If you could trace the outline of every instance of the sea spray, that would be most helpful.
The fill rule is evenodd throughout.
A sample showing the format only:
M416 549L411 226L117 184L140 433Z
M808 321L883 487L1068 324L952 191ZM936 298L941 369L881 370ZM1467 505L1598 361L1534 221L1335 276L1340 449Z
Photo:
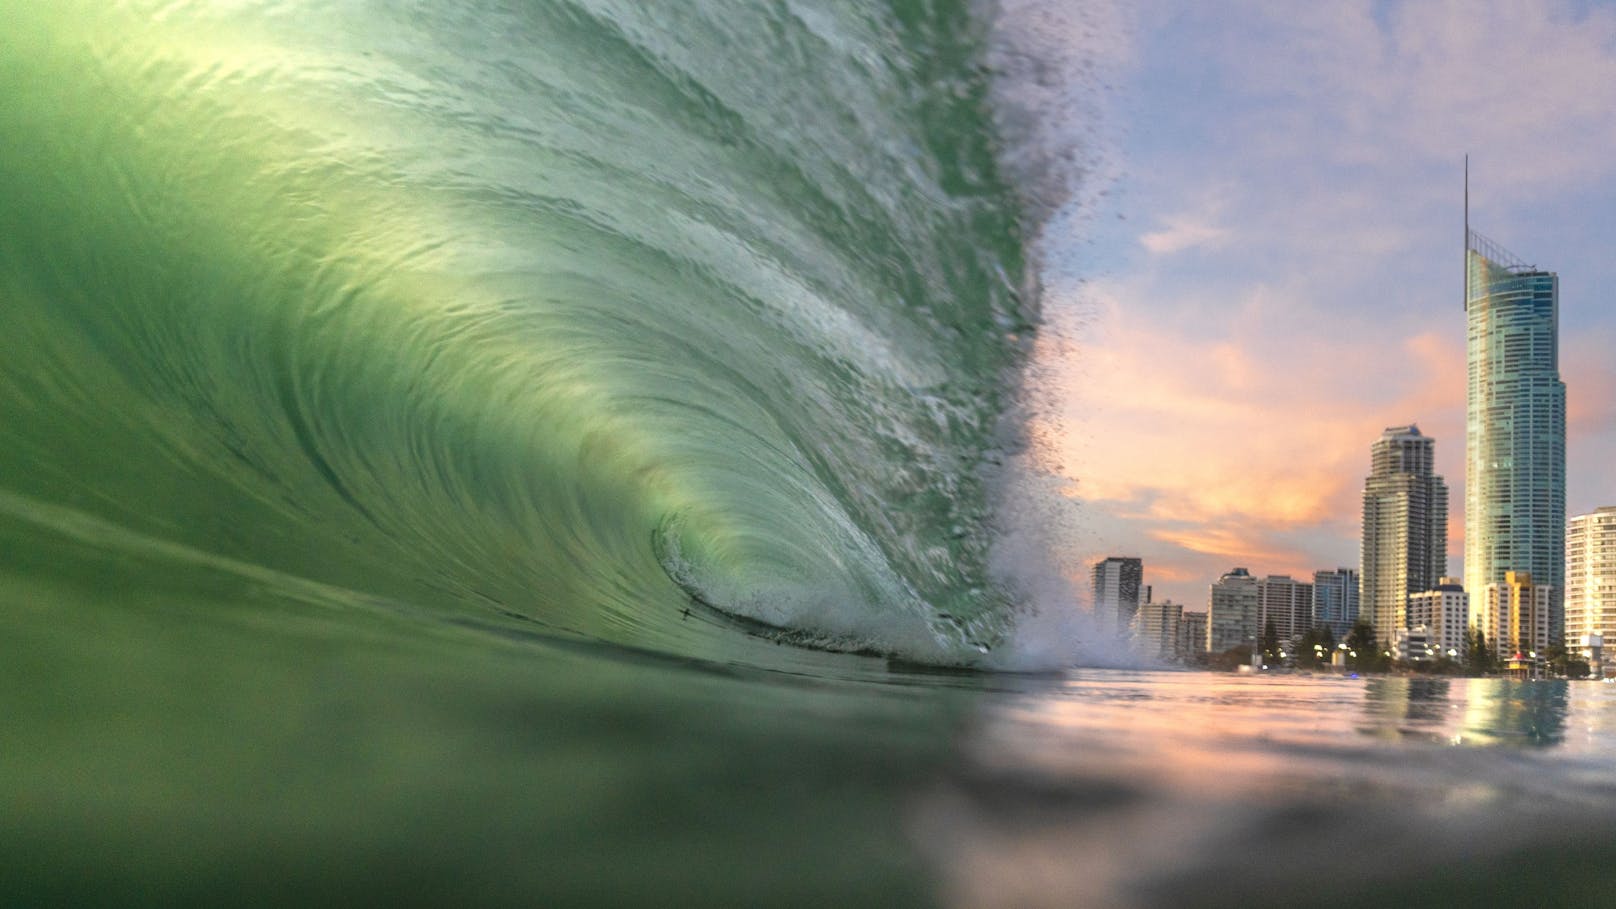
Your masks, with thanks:
M1014 390L998 420L999 446L984 466L996 527L990 565L996 586L1011 593L1017 605L1013 627L991 665L1018 670L1138 663L1138 654L1094 620L1089 583L1094 539L1082 509L1077 478L1083 466L1069 462L1072 439L1094 432L1074 416L1082 390L1071 385L1072 363L1082 362L1085 298L1082 282L1096 267L1083 259L1083 235L1120 171L1109 113L1114 82L1126 65L1130 30L1128 12L1113 2L1062 3L1043 0L1000 0L976 5L988 27L983 58L993 74L990 93L1001 166L1010 177L1030 239L1021 297L1032 302L1030 321L1008 334L1022 354L1005 383Z

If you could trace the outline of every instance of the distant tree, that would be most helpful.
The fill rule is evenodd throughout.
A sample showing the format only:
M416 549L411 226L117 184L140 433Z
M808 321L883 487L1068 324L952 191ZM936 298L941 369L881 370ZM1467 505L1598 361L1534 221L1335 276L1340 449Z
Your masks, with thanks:
M1226 671L1236 671L1241 665L1250 665L1253 649L1249 644L1242 644L1219 653L1207 653L1205 665L1210 669Z
M1277 629L1271 618L1266 622L1260 644L1264 662L1271 664L1278 664L1281 659L1280 655L1281 649Z
M1437 675L1463 675L1465 670L1464 665L1448 656L1444 655L1425 665L1424 671Z
M1297 643L1296 663L1297 667L1312 668L1317 668L1319 664L1318 656L1319 636L1317 628L1310 628L1301 635Z
M1556 644L1550 646L1546 652L1546 657L1551 675L1572 679L1579 679L1587 677L1591 671L1590 664L1578 655L1568 650L1564 645Z
M1298 644L1297 665L1315 669L1328 668L1335 646L1332 630L1326 625L1311 628L1303 634Z
M1374 627L1368 621L1359 621L1351 629L1346 640L1349 653L1348 658L1349 665L1354 669L1360 671L1369 671L1390 663L1389 658L1383 660L1377 644Z
M1464 666L1468 675L1475 676L1482 676L1496 670L1496 658L1489 645L1482 630L1478 628L1472 628L1467 638L1467 645L1464 657Z

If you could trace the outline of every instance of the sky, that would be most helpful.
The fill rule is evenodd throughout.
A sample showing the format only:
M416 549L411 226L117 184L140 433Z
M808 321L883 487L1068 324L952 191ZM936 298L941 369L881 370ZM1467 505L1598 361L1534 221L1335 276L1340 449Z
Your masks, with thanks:
M1111 48L1089 192L1050 226L1044 278L1049 329L1040 342L1040 455L1080 514L1082 565L1110 555L1141 556L1156 597L1204 609L1209 584L1231 567L1310 578L1315 569L1358 565L1361 495L1371 444L1386 427L1414 423L1435 440L1438 470L1450 487L1449 575L1463 571L1465 348L1462 267L1464 156L1470 154L1470 226L1560 278L1561 374L1568 387L1568 516L1616 503L1616 33L1616 3L1564 3L1551 0L1200 4L1146 1L1129 5Z

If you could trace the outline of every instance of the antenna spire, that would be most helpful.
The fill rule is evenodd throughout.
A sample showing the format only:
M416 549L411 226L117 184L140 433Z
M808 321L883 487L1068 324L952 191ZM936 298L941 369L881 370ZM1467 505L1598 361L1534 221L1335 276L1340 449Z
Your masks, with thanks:
M1470 233L1469 220L1468 154L1464 155L1464 270L1464 310L1468 311L1470 271L1469 266Z

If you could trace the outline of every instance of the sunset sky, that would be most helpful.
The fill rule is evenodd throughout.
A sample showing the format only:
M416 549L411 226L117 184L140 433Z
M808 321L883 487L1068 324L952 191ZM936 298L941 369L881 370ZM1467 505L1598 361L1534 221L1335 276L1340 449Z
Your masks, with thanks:
M1560 277L1561 367L1569 402L1568 515L1616 502L1616 51L1616 4L1470 0L1462 2L1216 3L1147 2L1133 5L1104 105L1104 179L1076 217L1057 226L1046 276L1051 326L1042 343L1048 390L1043 429L1056 441L1048 456L1081 511L1086 563L1108 555L1142 555L1155 594L1204 609L1209 583L1232 566L1309 577L1314 569L1357 565L1362 485L1372 442L1385 427L1413 422L1436 440L1438 468L1450 487L1449 574L1462 570L1465 328L1462 304L1463 155L1471 155L1471 224L1476 230Z

